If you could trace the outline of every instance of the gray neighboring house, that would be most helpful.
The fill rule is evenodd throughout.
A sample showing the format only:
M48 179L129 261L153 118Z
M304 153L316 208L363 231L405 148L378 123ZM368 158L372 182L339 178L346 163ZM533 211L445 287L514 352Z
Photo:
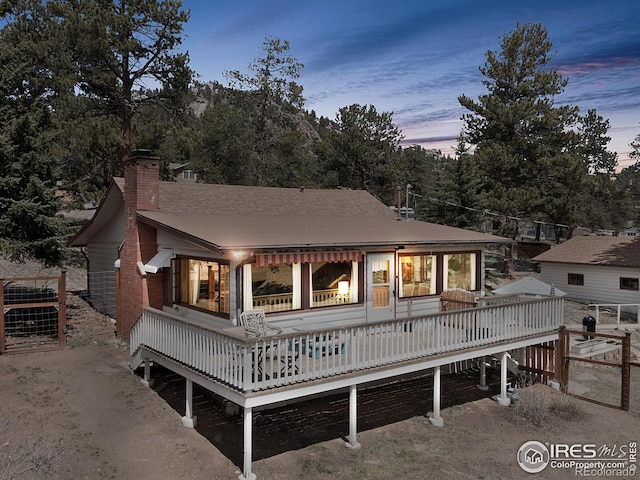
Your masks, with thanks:
M640 304L640 237L622 236L583 236L573 238L537 256L533 260L541 265L541 280L567 292L567 298L586 303L611 304ZM628 307L623 311L636 312L638 308Z

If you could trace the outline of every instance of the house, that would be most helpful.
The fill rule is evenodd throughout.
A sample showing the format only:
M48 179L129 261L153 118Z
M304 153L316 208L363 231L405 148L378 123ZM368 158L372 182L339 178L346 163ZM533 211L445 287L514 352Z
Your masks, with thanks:
M433 370L434 387L432 424L440 426L440 367L473 360L480 365L480 388L486 388L485 357L496 356L501 361L501 404L507 405L507 362L517 355L525 368L524 349L556 341L562 318L562 299L551 297L520 302L518 298L482 302L486 306L441 313L441 293L459 290L479 296L484 290L484 256L487 245L511 243L502 237L401 218L365 191L193 184L159 181L159 159L148 152L137 152L125 165L125 179L114 179L92 220L69 243L85 248L90 270L117 269L117 334L130 342L133 369L144 365L144 379L149 382L151 362L161 364L186 378L185 425L194 426L192 387L194 382L243 408L245 452L242 479L256 478L251 471L252 409L339 390L349 391L349 446L357 448L357 387L399 376ZM238 322L242 314L260 309L279 334L249 339Z
M542 281L552 284L566 292L568 298L585 303L602 304L622 304L627 306L622 308L630 312L637 312L640 301L640 238L632 236L579 236L553 247L548 251L537 256L533 260L540 263Z
M189 169L189 163L182 163L170 162L168 166L169 171L175 181L180 182L191 183L195 183L198 181L197 174L193 170Z

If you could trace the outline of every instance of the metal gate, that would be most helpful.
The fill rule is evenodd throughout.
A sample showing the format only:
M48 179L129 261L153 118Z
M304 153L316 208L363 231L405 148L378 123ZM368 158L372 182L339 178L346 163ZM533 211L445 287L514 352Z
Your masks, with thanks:
M21 277L3 278L0 293L0 353L20 353L64 348L66 343L66 272L63 270L60 276L34 277Z

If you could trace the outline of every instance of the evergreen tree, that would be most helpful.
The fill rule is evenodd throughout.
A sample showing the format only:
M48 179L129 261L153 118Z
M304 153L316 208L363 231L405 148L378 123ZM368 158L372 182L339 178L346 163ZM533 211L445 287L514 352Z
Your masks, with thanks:
M396 201L396 188L399 182L393 180L401 158L400 143L402 136L398 128L394 125L392 112L378 113L373 105L363 106L354 104L340 109L336 121L336 130L331 132L324 140L330 144L331 157L325 159L329 162L324 167L335 174L337 183L335 186L367 190L389 205L394 205Z
M429 200L429 220L439 223L470 229L479 229L483 219L479 213L479 208L483 203L482 181L478 166L466 145L459 139L455 158L447 159L439 170L432 194L435 200Z
M266 38L263 44L263 56L254 60L248 67L250 73L243 73L237 70L225 72L231 87L238 93L230 98L237 113L235 123L248 112L254 133L250 142L251 150L249 154L243 153L236 168L244 172L244 183L262 186L311 186L316 182L317 174L315 159L311 149L313 135L309 137L304 116L300 110L305 103L302 95L303 87L296 82L304 65L290 54L290 46L288 41L282 41L278 38ZM229 123L224 119L218 119L222 123ZM241 128L243 135L245 130Z
M186 92L191 82L193 73L189 66L188 54L176 53L175 49L180 45L183 24L188 21L189 13L182 10L182 3L178 0L120 0L111 2L83 2L70 4L66 12L65 26L68 31L78 73L78 85L84 95L95 101L96 113L118 119L121 135L120 154L108 167L111 174L122 174L122 160L127 158L135 143L132 137L132 122L135 114L141 106L149 103L162 104L167 108L183 109ZM156 90L150 90L145 82L156 82L162 87ZM142 149L147 145L136 145Z
M47 22L48 12L40 2L26 0L3 4L2 16L7 22L0 31L0 146L0 253L14 261L37 260L48 266L61 265L66 255L61 240L64 225L58 214L60 204L55 194L56 163L52 153L57 134L52 118L58 86L52 74L51 60L55 58L55 43L47 41L51 34Z
M461 104L471 112L462 116L464 141L476 146L474 157L478 160L486 183L487 206L493 210L510 216L546 220L557 223L577 222L584 201L588 166L575 147L574 133L569 133L579 119L579 108L568 105L555 107L554 98L564 91L568 81L557 72L548 68L552 45L544 28L539 24L518 24L515 30L503 37L500 52L487 51L487 62L479 69L486 79L482 81L489 93L480 96L477 102L464 95L458 98Z

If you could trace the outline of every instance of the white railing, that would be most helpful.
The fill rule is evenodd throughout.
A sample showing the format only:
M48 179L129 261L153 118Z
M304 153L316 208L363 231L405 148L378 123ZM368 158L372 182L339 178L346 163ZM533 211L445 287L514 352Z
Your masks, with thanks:
M435 355L556 331L563 321L563 303L561 298L546 298L531 301L476 308L397 320L332 329L314 329L259 339L240 338L224 331L209 329L162 311L147 308L131 330L130 342L132 355L136 354L141 345L184 365L188 366L217 381L241 392L269 389L358 371L387 366Z
M617 313L616 318L616 327L619 327L621 322L621 312L623 308L630 307L634 307L636 311L636 323L640 324L640 304L589 304L589 307L595 307L595 315L596 323L600 325L600 308L616 310Z
M266 313L278 312L282 311L293 310L293 293L283 293L281 294L260 295L253 297L253 308L264 309ZM322 306L328 306L343 303L348 303L347 299L344 295L340 295L338 289L317 290L312 292L312 301L311 305L315 307Z

